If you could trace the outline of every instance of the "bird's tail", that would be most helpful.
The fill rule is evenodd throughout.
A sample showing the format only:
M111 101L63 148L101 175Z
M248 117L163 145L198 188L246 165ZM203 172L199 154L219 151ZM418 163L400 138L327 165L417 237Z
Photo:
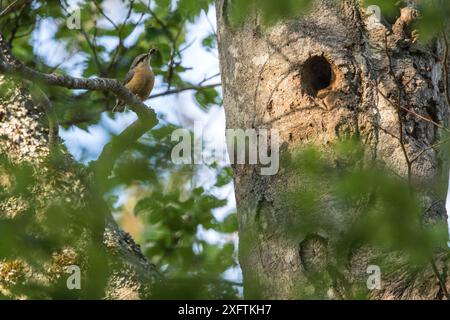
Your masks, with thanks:
M116 104L112 110L114 112L124 112L125 108L125 102L121 101L122 100L117 100Z

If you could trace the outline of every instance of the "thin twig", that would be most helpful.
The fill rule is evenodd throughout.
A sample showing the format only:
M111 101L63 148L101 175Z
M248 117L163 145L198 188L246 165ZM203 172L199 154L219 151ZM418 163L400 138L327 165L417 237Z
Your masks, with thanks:
M377 88L376 90L380 93L383 98L392 106L397 108L398 107L408 113L427 122L432 124L440 129L441 129L447 132L450 132L450 130L444 127L443 125L439 124L432 120L413 111L407 108L402 106L398 106L394 103L382 92Z
M424 149L420 152L418 153L416 157L414 157L411 161L411 163L413 163L419 159L422 155L430 150L435 148L442 144L443 144L450 141L450 138L442 140L441 140L435 143Z
M445 280L444 282L441 276L433 259L432 257L430 260L430 261L433 271L435 274L439 282L440 287L445 297L449 300L450 300L450 296L447 290Z
M123 29L131 15L134 4L134 0L131 0L130 3L129 9L125 18L121 24L118 30L118 34L119 42L115 50L114 51L111 61L107 68L108 71L110 71L118 58L120 52L123 46L123 42L124 40L122 36ZM141 16L137 23L134 25L134 29L138 23L139 24L144 14L141 14Z
M146 101L156 98L169 95L177 94L185 91L189 91L194 90L199 91L204 89L216 87L221 85L219 82L214 84L207 85L201 86L192 86L175 89L169 90L151 95ZM68 120L61 123L61 124L66 126L79 124L87 122L92 120L93 118L98 116L102 112L110 110L107 106L105 108L96 112L89 113L77 118Z
M443 66L444 78L444 84L445 96L447 104L447 105L450 109L450 99L449 78L448 64L449 60L449 45L448 40L445 33L445 29L444 31L443 29L442 34L444 40L445 48Z
M177 33L175 37L172 42L172 46L170 55L168 72L167 81L168 86L166 87L170 90L172 82L172 80L174 72L174 67L176 66L175 59L175 55L179 55L179 51L177 49L177 42L180 36L183 29L184 21L184 19L180 24L180 26L177 31Z
M108 16L106 15L101 7L97 2L98 1L93 1L94 4L99 11L102 16L106 19L107 19L107 21L111 23L116 30L118 29L118 27L116 23Z
M394 73L392 63L392 59L389 53L387 36L387 32L385 35L385 52L387 56L388 60L389 73L394 80L398 90L398 98L397 105L393 104L388 98L388 101L394 106L397 113L399 126L399 140L401 147L402 151L404 155L407 166L408 181L411 182L412 166L409 156L404 143L403 121L401 115L400 109L408 110L401 105L402 93L402 89L401 91L402 86ZM382 92L377 89L378 92Z
M176 89L167 90L163 92L154 94L150 96L147 100L150 100L159 97L173 94L177 94L183 92L183 91L200 90L221 86L221 83L213 83L215 84L205 85L203 86L197 85L185 87L180 88Z
M201 82L200 81L198 85L200 86L204 84L206 82L216 77L220 76L220 72L218 73L217 73L211 76L207 77L205 77Z
M30 2L31 0L16 0L9 5L3 10L0 13L0 18L3 16L8 14L17 8L18 6L23 5L27 2ZM22 3L23 2L25 3Z
M210 27L213 34L214 34L217 40L218 36L215 28L213 24L209 18L206 12L205 15L205 16L208 23Z

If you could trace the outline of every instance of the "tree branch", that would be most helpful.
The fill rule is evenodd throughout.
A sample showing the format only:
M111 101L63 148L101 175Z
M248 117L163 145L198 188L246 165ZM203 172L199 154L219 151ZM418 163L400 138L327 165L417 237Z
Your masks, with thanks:
M386 32L385 37L385 51L388 61L388 70L389 74L393 79L397 87L398 92L397 99L397 105L393 103L388 99L389 102L395 109L397 114L398 119L399 131L399 142L404 155L407 166L408 181L411 182L412 174L412 164L404 142L404 129L402 116L400 110L410 111L410 110L402 106L402 85L399 80L396 76L393 69L392 58L389 51L388 46L388 36ZM377 86L377 90L383 97L383 98L387 99L381 92Z
M447 299L448 300L450 300L450 295L447 290L445 281L441 276L440 272L439 272L435 263L433 259L431 257L430 261L433 271L435 275L439 282L439 284L443 294Z
M213 83L215 84L203 85L196 85L188 86L180 88L168 90L158 93L152 95L146 100L150 100L159 97L173 94L177 94L185 91L196 90L201 90L209 88L213 88L216 87L221 86L221 83Z
M80 78L57 74L45 74L28 67L14 57L10 52L3 34L0 33L0 72L14 76L18 76L23 79L33 80L50 85L59 86L70 89L81 89L107 91L111 91L120 99L126 102L130 108L137 114L139 119L122 132L119 136L113 139L103 150L95 166L95 172L99 181L103 181L109 174L117 157L134 141L138 139L146 132L156 125L158 122L155 111L148 107L118 81L114 79L102 78Z
M0 17L2 17L10 13L15 10L20 6L24 5L28 2L31 2L31 0L25 0L27 1L21 0L16 0L9 5L3 10L0 13Z
M186 91L195 90L199 91L200 90L221 86L221 83L214 83L216 84L202 85L194 85L165 91L154 94L151 95L146 101L156 98L179 93ZM99 115L101 112L108 111L106 106L104 109L89 113L84 114L78 117L70 119L60 123L66 126L79 124L90 121L95 117Z
M9 52L7 48L4 36L0 32L0 70L2 73L19 76L29 80L35 80L44 84L58 86L70 89L82 89L100 91L111 91L120 99L126 102L133 111L141 118L152 122L156 125L157 121L155 112L143 103L117 80L108 78L80 78L54 73L48 74L37 71L26 66L21 62L13 57Z
M389 99L381 90L377 88L377 92L392 106L396 108L398 107L404 111L416 117L437 127L438 128L443 130L447 132L450 132L449 130L442 125L430 119L411 110L403 106L398 106Z
M119 28L116 28L118 35L119 42L112 55L112 58L107 68L109 72L115 64L118 58L120 53L124 46L123 41L124 43L124 40L122 36L123 29L131 15L134 4L134 0L129 2L131 3L130 4L129 9L125 18L121 24ZM139 24L144 16L143 12L140 17L136 23L134 24L133 29ZM148 5L150 5L150 0L149 1Z
M119 28L115 22L108 16L105 13L101 6L101 5L98 4L97 1L93 1L93 2L97 9L103 17L111 23L114 28L114 29L118 30Z

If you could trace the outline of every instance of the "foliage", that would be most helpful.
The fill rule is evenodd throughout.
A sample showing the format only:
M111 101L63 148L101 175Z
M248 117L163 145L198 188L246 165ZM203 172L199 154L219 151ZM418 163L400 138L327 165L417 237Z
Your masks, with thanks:
M166 277L170 285L157 291L161 298L237 298L236 286L224 280L223 273L237 264L234 245L229 236L237 231L236 213L232 213L222 221L217 221L213 211L226 205L226 200L215 195L217 190L231 183L231 170L213 165L208 168L215 182L212 187L199 186L195 180L201 176L199 169L188 165L175 165L169 160L173 142L168 138L176 126L164 123L136 142L118 160L102 194L93 193L85 208L79 208L54 198L43 207L35 191L54 176L36 176L33 168L11 164L4 156L0 160L0 176L6 172L14 183L13 189L6 188L0 180L0 202L10 199L26 199L28 203L20 218L8 219L0 214L0 282L10 281L15 296L25 295L34 298L99 298L110 270L103 249L84 239L96 236L99 228L98 213L105 209L121 211L118 194L136 185L142 192L134 209L135 214L144 222L143 234L140 241L145 254ZM150 4L140 1L125 1L126 19L122 21L110 20L103 1L78 1L81 15L81 29L70 29L66 27L67 18L73 12L66 1L36 1L29 2L10 13L0 18L0 29L6 36L14 54L27 65L44 72L78 73L84 77L98 76L123 79L134 57L154 46L159 50L153 66L164 94L198 85L186 80L184 76L191 68L182 62L182 53L190 45L187 41L187 24L195 21L202 12L209 10L214 0L155 0ZM367 242L382 250L399 250L405 252L409 260L419 265L428 262L432 248L445 244L447 234L443 227L423 228L420 220L421 202L405 182L376 167L370 168L359 166L363 151L358 143L351 141L336 146L336 153L347 164L337 169L329 164L317 150L309 149L296 156L290 166L310 181L308 190L291 190L286 199L295 208L301 208L291 225L291 236L296 238L322 230L338 235L339 242L333 243L336 258L332 267L339 274L345 261L342 257L357 243ZM110 92L71 91L57 87L44 88L55 108L59 122L64 127L76 126L83 129L99 123L101 114L116 117L110 111L116 99ZM271 25L284 18L293 18L304 13L312 5L312 0L226 0L224 10L229 22L238 25L244 22L251 10L259 10L264 23ZM69 292L64 288L63 266L73 258L71 254L55 255L55 249L77 242L88 254L79 262L86 265L90 273L86 283L88 290L82 293ZM423 1L422 15L417 24L423 38L427 39L441 32L447 24L450 8L450 1ZM66 56L62 60L75 56L77 63L68 67L60 66L50 59L39 55L38 32L51 25L55 31L47 40L59 46ZM56 283L50 290L40 283L20 284L28 265L44 274L51 268L57 268L60 278L50 279ZM217 88L206 87L195 91L194 97L199 107L205 110L222 102ZM386 0L367 0L365 4L378 4L389 22L399 15L401 2ZM334 199L339 216L333 216L321 211L317 190L327 188ZM219 244L208 242L199 235L200 229L216 231L227 239ZM201 40L205 50L215 50L217 43L215 32ZM67 169L57 154L52 157L49 167L56 166L55 172ZM83 177L89 176L90 167L75 163L72 169ZM360 218L356 219L347 208L357 203ZM343 230L340 218L351 220L348 229ZM325 276L317 274L317 283L323 283ZM78 225L81 229L68 230L67 225ZM91 234L83 234L81 226L86 226ZM18 256L25 262L25 266L15 261ZM2 1L4 7L14 1ZM54 261L49 265L43 262Z
M450 3L447 1L436 1L428 0L428 1L419 1L419 14L418 18L415 22L414 28L417 29L420 36L419 39L423 42L429 41L437 36L441 36L446 27L447 29L450 15ZM376 0L365 0L364 2L367 6L372 5L376 5L380 7L382 16L391 24L395 22L396 18L398 18L400 14L400 9L406 5L406 1Z
M237 232L236 213L228 215L223 221L218 221L213 214L214 210L227 205L227 199L221 199L214 195L215 191L231 182L231 170L214 164L208 167L217 181L210 187L197 186L193 181L202 176L206 168L190 165L173 165L170 158L171 149L175 143L170 141L170 132L174 131L174 126L165 126L147 134L134 150L125 154L116 166L113 177L114 181L111 187L115 188L138 182L142 192L134 208L134 214L146 221L141 240L144 252L149 258L168 279L176 279L180 281L180 285L186 281L200 282L220 285L228 290L227 298L236 297L229 294L235 290L220 277L231 267L236 266L236 249L233 242L214 244L202 239L198 232L200 227L204 230L213 230L223 235ZM204 292L196 291L200 296Z
M171 132L179 127L163 121L159 126L128 147L127 151L117 160L112 173L100 190L102 194L93 194L86 207L79 208L54 198L42 209L41 199L32 197L34 190L49 180L31 168L13 165L3 158L0 168L8 171L17 186L10 190L0 185L0 201L20 198L27 199L27 208L23 219L0 218L0 283L3 271L12 276L17 273L7 268L7 263L17 258L45 274L52 268L45 261L54 261L55 250L66 245L79 244L80 252L88 253L81 262L91 276L81 285L88 288L82 292L68 291L65 285L66 276L63 270L56 272L60 277L50 289L39 283L14 281L13 294L37 298L101 298L112 263L101 248L93 241L82 242L98 232L98 220L89 218L94 216L101 220L106 200L109 211L121 213L121 196L126 190L137 187L140 191L135 211L138 220L145 225L139 237L143 252L173 286L186 286L181 297L212 298L238 298L235 285L223 279L223 273L236 265L236 249L231 235L237 231L236 216L232 211L222 222L215 219L214 210L227 204L227 200L216 196L221 188L231 183L231 169L213 165L203 168L186 165L174 165L169 157L174 143L170 139ZM206 112L211 106L221 104L220 94L216 87L203 85L209 78L199 84L184 80L191 67L183 64L182 53L192 44L187 42L188 24L194 23L202 12L208 12L214 0L188 0L124 1L125 20L112 19L113 13L104 1L31 1L0 18L0 30L7 38L13 54L25 64L42 72L63 72L73 76L92 77L96 76L123 79L134 57L154 47L159 50L152 64L159 86L154 90L166 95L195 86L193 98L199 107ZM100 124L100 116L117 117L111 111L116 99L112 93L77 90L73 91L47 85L44 89L56 111L59 124L66 128L74 126L87 130L91 125ZM41 56L39 48L43 39L45 45L57 46L59 51L54 57ZM77 7L80 14L80 26L73 29L67 28L67 20ZM205 50L214 51L217 46L216 33L212 33L202 41ZM76 164L80 177L87 180L95 166L95 161L87 166ZM192 181L208 173L217 183L207 187L200 186ZM215 230L221 241L213 243L204 239L199 231ZM67 169L56 152L47 160L63 173ZM174 291L157 290L159 297L174 298ZM37 212L46 219L42 223L35 220ZM81 234L82 226L92 231L91 235ZM79 225L81 230L66 230L70 225ZM14 1L3 1L1 10ZM56 60L76 62L58 64ZM53 182L53 188L65 187Z
M367 162L363 145L356 138L338 142L328 152L322 152L312 146L299 150L285 162L286 167L300 174L305 187L300 189L296 188L289 191L285 196L290 208L295 208L295 213L289 223L290 237L298 240L313 235L324 235L333 241L327 242L328 254L326 271L311 275L316 294L327 288L326 279L345 274L351 254L359 248L369 247L376 251L372 259L373 264L380 265L384 273L400 265L408 265L411 270L429 267L435 253L439 251L448 256L448 229L445 221L431 221L424 218L423 213L427 211L429 205L426 196L446 189L447 183L443 181L435 181L436 185L423 185L419 187L412 187L408 181L392 173L381 164ZM357 293L350 291L346 292L346 298L366 298L368 293L364 281ZM401 263L386 257L398 253ZM327 200L325 206L333 205L333 210L323 210L325 196ZM302 292L304 297L315 298L307 292ZM448 150L448 145L442 145L442 151Z
M174 90L196 85L182 78L190 68L183 65L182 54L191 43L186 43L187 23L195 21L202 11L207 12L213 0L197 1L193 0L171 1L126 1L126 19L119 21L112 20L102 1L96 1L81 1L78 6L71 6L65 1L35 1L2 18L1 30L7 35L15 55L26 64L46 72L52 71L59 66L45 57L29 53L39 51L39 44L35 42L37 32L51 24L56 31L47 41L53 41L68 58L77 58L77 65L83 77L102 76L119 79L124 78L133 59L153 46L158 49L158 54L152 63L156 76L162 80L167 89ZM109 92L80 92L76 93L56 87L50 87L45 89L57 110L62 125L76 125L82 128L98 122L101 112L112 108L116 98ZM199 104L203 107L220 103L217 92L213 87L198 91L196 96ZM66 26L68 18L74 13L77 7L80 13L80 29L71 29ZM207 49L215 48L215 40L209 38L204 43ZM60 69L70 74L72 70L63 65ZM113 48L105 43L114 43ZM89 99L89 105L84 102ZM103 19L103 23L96 22Z
M311 7L315 0L280 0L276 1L266 0L225 0L224 13L231 25L237 26L243 23L247 18L250 12L257 10L261 16L263 23L269 26L272 25L281 19L289 19L294 18L306 13ZM450 15L450 3L444 0L430 1L420 1L420 18L415 22L415 27L419 32L422 41L426 41L430 40L438 34L443 32L444 26L448 26L448 18ZM400 9L406 5L406 1L382 0L363 0L364 6L376 5L380 8L382 16L389 25L393 24L400 14Z

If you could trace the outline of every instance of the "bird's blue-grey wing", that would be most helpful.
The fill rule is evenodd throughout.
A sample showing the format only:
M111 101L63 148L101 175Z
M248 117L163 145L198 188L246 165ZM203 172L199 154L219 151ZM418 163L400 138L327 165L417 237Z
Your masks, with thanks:
M125 77L125 79L123 81L123 85L125 85L133 78L134 72L132 69L130 70L129 70Z
M115 112L123 112L125 109L125 103L119 99L117 99L116 104L113 109L112 111ZM125 77L125 78L122 83L124 85L126 85L132 78L134 73L133 69L129 70Z

